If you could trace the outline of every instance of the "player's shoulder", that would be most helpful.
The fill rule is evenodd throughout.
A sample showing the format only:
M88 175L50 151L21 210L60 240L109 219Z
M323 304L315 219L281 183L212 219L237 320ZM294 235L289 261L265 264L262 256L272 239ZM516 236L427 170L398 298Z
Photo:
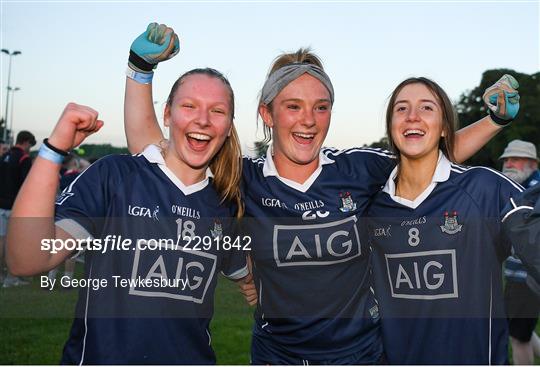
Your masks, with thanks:
M502 186L505 190L523 192L523 187L500 172L492 168L483 166L469 166L451 163L450 168L452 181L464 188L470 191L478 192L493 193L493 190L499 190Z
M391 153L383 149L375 148L363 147L361 148L338 149L334 148L322 148L321 153L323 160L327 163L331 163L330 167L338 171L342 175L349 176L353 178L371 178L366 182L376 182L383 185L391 171L394 167L396 163L395 156Z
M265 161L266 159L266 155L261 156L257 157L253 157L245 155L243 157L243 165L247 167L248 168L255 168L264 166Z
M88 168L94 170L99 170L100 172L115 173L121 175L138 168L144 163L143 159L142 154L136 154L132 155L128 154L112 154L103 157L99 159Z
M364 147L343 149L339 149L331 147L324 147L321 151L323 155L330 159L338 161L341 160L355 160L364 159L369 160L374 159L391 160L395 160L395 155L387 150L379 148Z
M243 161L242 170L244 182L250 182L255 178L259 176L263 175L263 169L265 165L266 155L257 157L243 156Z

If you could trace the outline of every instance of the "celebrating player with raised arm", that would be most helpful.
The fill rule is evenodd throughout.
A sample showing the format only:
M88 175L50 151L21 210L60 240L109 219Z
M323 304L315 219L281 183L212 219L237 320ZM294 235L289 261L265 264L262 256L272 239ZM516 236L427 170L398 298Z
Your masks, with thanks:
M321 148L329 128L334 95L333 86L318 57L307 50L300 50L296 53L280 55L274 63L262 90L258 111L265 124L265 134L271 144L265 159L243 159L244 198L247 217L251 220L253 243L251 255L258 300L252 344L252 363L257 364L360 364L379 363L383 357L379 326L379 311L370 286L369 249L360 243L359 222L372 196L379 191L396 162L389 153L375 149L350 149L342 151ZM163 139L153 110L151 76L152 70L167 48L167 42L157 41L147 31L146 42L132 44L131 52L151 65L134 75L130 70L126 83L125 126L130 150L136 152L146 145ZM457 153L461 161L468 158L500 129L487 117L460 132Z
M495 170L482 167L467 167L456 164L453 155L456 115L447 94L434 82L425 78L410 78L399 84L393 92L388 104L386 118L387 133L400 162L390 175L382 192L376 195L368 210L370 218L369 232L373 254L373 270L376 296L380 304L383 344L389 364L508 364L508 331L503 302L501 264L510 253L510 245L503 235L501 222L505 206L522 191L522 187ZM514 118L520 104L504 98L494 104L507 120ZM517 87L517 81L507 74L499 82Z
M52 269L71 255L71 250L45 251L39 245L43 239L65 240L88 239L89 244L101 243L103 250L85 252L85 280L98 279L100 287L81 288L74 322L61 360L65 364L215 364L209 326L213 311L213 297L219 270L230 279L240 280L248 275L245 253L225 244L228 236L233 237L231 219L241 214L238 183L240 175L241 154L233 122L234 98L231 86L222 74L212 69L195 69L186 73L175 82L170 93L164 115L165 124L170 128L170 140L158 146L149 144L139 156L113 155L99 160L83 173L55 199L59 172L64 155L103 125L92 108L74 104L67 105L51 136L44 144L16 200L9 232L8 263L14 274L31 275ZM127 247L112 243L110 239L121 239Z

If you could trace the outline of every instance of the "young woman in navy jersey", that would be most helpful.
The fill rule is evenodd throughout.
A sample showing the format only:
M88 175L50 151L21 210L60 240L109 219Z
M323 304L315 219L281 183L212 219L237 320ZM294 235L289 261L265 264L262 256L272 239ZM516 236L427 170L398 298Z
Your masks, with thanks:
M510 244L502 234L501 223L505 206L522 191L522 187L491 168L462 166L455 163L454 149L456 114L446 93L434 82L425 78L410 78L399 84L390 97L386 115L387 133L399 162L390 175L383 190L377 194L368 210L370 221L368 228L373 255L373 271L376 297L379 301L384 348L389 364L507 364L508 334L503 302L501 264L510 253ZM511 76L505 76L511 85L515 82Z
M369 250L360 243L360 221L372 196L379 191L395 164L391 154L377 149L350 149L342 151L321 148L329 128L334 92L331 81L324 71L319 59L307 50L283 55L274 62L262 91L258 111L264 122L266 140L271 143L266 157L258 159L243 158L244 199L248 226L253 245L251 253L256 289L257 306L252 343L252 364L358 364L379 363L382 357L379 323L379 311L370 286ZM129 148L136 153L146 144L161 140L162 134L153 113L151 85L128 79L126 86L126 130ZM468 158L500 129L485 118L461 132L459 146L460 160ZM152 35L148 35L149 42L144 49L132 46L131 52L148 55L147 59L157 63L152 56L167 48L165 42L150 46ZM139 77L140 82L152 78L144 75Z
M212 364L216 361L211 345L209 325L213 312L213 296L219 271L234 281L248 276L246 257L242 252L216 245L218 239L233 236L231 218L242 215L238 184L241 160L239 144L233 123L234 97L229 83L222 74L212 69L195 69L181 76L172 87L164 113L165 124L170 128L170 139L159 146L149 145L139 156L114 155L103 158L91 166L57 197L58 174L64 155L103 126L97 112L89 107L71 103L67 105L54 130L44 144L15 202L8 238L8 264L14 274L31 275L49 271L72 255L75 239L92 246L85 254L85 273L80 292L75 321L63 352L62 364ZM51 252L50 240L67 245Z

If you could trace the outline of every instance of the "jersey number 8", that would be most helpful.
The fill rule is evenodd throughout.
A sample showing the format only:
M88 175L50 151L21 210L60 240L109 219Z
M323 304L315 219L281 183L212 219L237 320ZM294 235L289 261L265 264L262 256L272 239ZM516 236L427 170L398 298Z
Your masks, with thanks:
M420 241L418 228L414 227L409 229L408 234L409 234L408 243L410 246L415 247L419 245Z

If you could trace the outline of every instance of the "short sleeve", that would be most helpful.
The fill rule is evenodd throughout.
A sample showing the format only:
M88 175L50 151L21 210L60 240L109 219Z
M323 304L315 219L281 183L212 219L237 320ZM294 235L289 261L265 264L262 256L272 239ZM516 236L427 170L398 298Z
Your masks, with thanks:
M374 186L379 187L384 186L388 179L392 171L395 167L397 163L395 157L385 150L373 150L371 154L369 154L369 158L366 163L367 176L372 180ZM379 191L377 188L377 192Z
M107 165L105 160L100 160L81 173L78 177L57 196L55 210L55 224L75 238L83 239L96 237L100 234L102 220L106 216L107 208L108 186L106 180Z
M506 236L511 242L515 254L523 263L527 270L529 275L538 283L540 283L540 184L530 188L517 197L510 200L504 211L504 216L502 220L503 230Z
M355 148L343 150L338 150L331 148L324 148L323 152L327 158L337 163L339 168L340 175L356 180L357 183L366 189L367 193L371 196L380 191L388 179L397 162L393 154L383 149L364 147L366 148Z
M240 221L232 220L230 232L231 247L225 245L225 237L223 237L223 247L222 245L223 257L221 271L224 276L231 280L238 280L248 275L249 272L247 264L247 256L248 252L247 249L251 245L250 240L251 242L250 236L245 235L241 229Z
M500 173L497 173L500 177L498 184L497 196L489 198L489 193L492 189L488 183L483 189L488 195L487 200L493 200L493 203L489 206L496 205L496 208L493 215L496 223L498 233L500 233L499 240L497 244L497 252L501 261L502 261L512 254L512 246L511 242L504 231L503 231L501 222L507 212L507 207L514 199L520 195L523 190L523 187ZM490 205L489 201L486 205ZM490 222L494 222L491 219Z

